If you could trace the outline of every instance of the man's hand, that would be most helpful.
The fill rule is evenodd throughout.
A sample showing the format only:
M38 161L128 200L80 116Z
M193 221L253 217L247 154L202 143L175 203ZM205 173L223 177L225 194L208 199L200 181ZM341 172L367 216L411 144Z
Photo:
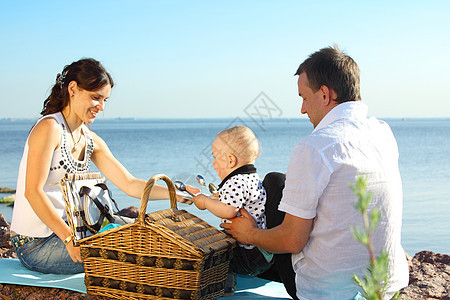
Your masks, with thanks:
M231 223L220 223L220 227L225 229L226 232L231 235L242 244L252 244L252 240L253 232L258 229L257 224L253 217L242 207L239 211L241 216L230 219Z
M242 216L230 219L231 223L224 223L220 224L220 227L224 228L226 232L230 234L242 244L251 244L271 252L278 253L298 253L305 247L309 239L309 235L313 224L313 219L304 219L286 213L282 224L270 229L259 229L253 217L242 207L239 211Z

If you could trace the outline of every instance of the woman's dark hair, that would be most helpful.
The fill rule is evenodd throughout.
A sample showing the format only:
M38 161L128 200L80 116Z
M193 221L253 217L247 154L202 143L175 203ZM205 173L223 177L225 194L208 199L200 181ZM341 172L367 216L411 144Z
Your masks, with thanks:
M68 85L71 81L75 81L80 88L89 91L95 91L101 88L107 84L109 84L113 87L114 83L110 75L99 62L91 58L85 58L65 66L62 73L57 75L56 82L52 89L50 94L44 102L41 114L43 116L61 111L68 105L70 96L67 89Z

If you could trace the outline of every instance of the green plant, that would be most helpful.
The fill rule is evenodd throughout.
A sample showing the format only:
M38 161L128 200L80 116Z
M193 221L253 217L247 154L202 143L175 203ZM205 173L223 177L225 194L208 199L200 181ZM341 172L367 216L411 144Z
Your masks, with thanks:
M15 199L15 194L7 196L6 197L0 198L0 204L13 204Z
M359 278L355 273L353 277L354 282L361 287L364 293L363 296L368 300L381 300L386 292L387 285L389 281L388 266L388 257L386 251L383 250L378 256L375 256L372 238L373 232L381 216L376 207L375 206L369 214L368 208L372 198L372 193L367 191L367 182L366 178L360 176L357 177L355 185L349 185L357 197L357 201L354 203L354 207L360 212L363 218L363 226L352 226L351 230L355 239L364 245L368 249L370 257L370 262L366 272L364 270L364 279ZM398 292L397 292L392 299L398 299Z

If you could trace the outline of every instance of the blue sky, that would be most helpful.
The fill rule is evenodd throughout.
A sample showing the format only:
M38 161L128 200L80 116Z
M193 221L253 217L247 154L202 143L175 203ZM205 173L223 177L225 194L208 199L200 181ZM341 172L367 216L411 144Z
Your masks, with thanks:
M293 118L300 117L300 100L297 94L295 71L299 64L312 52L335 43L356 60L361 70L362 98L369 106L369 114L382 118L393 117L450 117L450 94L447 89L450 83L450 1L238 1L40 1L19 1L0 0L0 118L37 118L58 72L66 65L83 57L93 57L102 62L116 82L103 117L172 118L216 118L245 116L244 110L262 91L281 109L280 117Z

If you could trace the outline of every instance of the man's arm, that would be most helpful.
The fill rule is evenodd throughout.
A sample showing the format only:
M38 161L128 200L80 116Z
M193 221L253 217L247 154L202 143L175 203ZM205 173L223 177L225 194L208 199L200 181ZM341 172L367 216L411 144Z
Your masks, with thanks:
M271 229L259 229L256 224L253 218L245 209L241 208L240 211L242 217L236 217L231 219L232 223L222 223L220 226L224 229L242 244L251 244L259 247L271 252L278 253L298 253L305 247L308 241L312 225L313 219L304 219L286 213L283 223L278 226Z

